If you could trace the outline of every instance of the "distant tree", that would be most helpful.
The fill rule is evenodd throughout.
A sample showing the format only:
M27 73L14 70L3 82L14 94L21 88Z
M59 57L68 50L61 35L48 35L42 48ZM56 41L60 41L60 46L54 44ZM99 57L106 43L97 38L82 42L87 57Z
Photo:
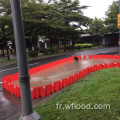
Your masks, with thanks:
M89 26L88 33L90 33L92 36L93 44L96 44L96 42L98 46L99 45L101 37L99 37L103 35L105 30L104 26L104 22L100 19L96 18L92 20ZM95 39L95 40L94 41L94 39Z
M37 0L40 4L36 3L36 1L36 0L30 0L32 1L26 0L21 0L22 14L24 23L25 35L30 36L28 37L32 36L33 40L33 42L37 44L36 39L37 39L36 37L37 31L36 33L38 26L37 28L35 27L40 25L40 22L36 20L37 21L33 20L33 15L35 16L37 11L39 11L43 8L42 6L44 5L41 5L42 0ZM6 20L8 21L4 23L6 24L5 26L9 23L11 23L12 26L12 23L7 20L7 18L10 18L11 16L11 11L10 0L0 0L0 13L2 16L2 17L6 18L5 22ZM8 30L11 32L13 31L13 27L10 27L12 28ZM12 36L11 35L11 39L8 40L12 40L13 43L14 43L13 39L12 38L14 37ZM8 31L4 31L5 34L7 34L6 32Z
M10 60L9 51L9 49L7 45L7 41L11 41L13 38L13 31L11 30L12 28L12 24L11 17L4 15L5 16L0 16L0 36L2 40L3 46L3 57L4 55L4 49L8 50L7 51L7 56L8 60Z
M106 17L105 15L105 22L104 20L105 26L106 33L107 32L117 32L118 31L117 26L117 14L119 14L119 1L117 0L118 1L113 1L112 5L110 5L108 9L105 13Z
M77 32L79 34L77 30L75 29L80 28L82 29L81 26L87 26L89 24L89 20L90 20L88 17L84 16L82 10L87 8L87 6L81 6L79 2L79 0L51 0L51 3L56 7L56 11L60 12L63 15L62 18L64 26L63 24L62 29L62 38L61 38L65 47L64 51L66 51L66 42L70 37L72 33L72 35L73 37L75 32L75 36Z
M80 26L88 26L90 21L90 20L88 17L84 16L82 10L87 8L87 6L82 6L79 4L79 0L59 0L61 1L55 0L49 0L46 4L42 1L44 0L21 0L22 13L24 25L25 34L26 38L32 38L30 39L26 39L31 41L35 48L37 48L38 38L39 34L41 36L46 36L44 37L50 40L50 46L57 45L59 41L62 41L64 45L65 47L66 45L66 41L72 39L78 39L80 31L83 28ZM8 0L0 0L0 13L1 15L10 17L11 16L11 12L10 1ZM10 31L13 31L12 27ZM79 27L79 31L78 29Z
M92 20L89 26L88 32L93 35L99 35L99 36L103 35L104 31L104 23L101 19L95 18L94 20L93 18L93 22Z
M0 0L0 14L5 15L11 15L11 9L10 4L10 0Z

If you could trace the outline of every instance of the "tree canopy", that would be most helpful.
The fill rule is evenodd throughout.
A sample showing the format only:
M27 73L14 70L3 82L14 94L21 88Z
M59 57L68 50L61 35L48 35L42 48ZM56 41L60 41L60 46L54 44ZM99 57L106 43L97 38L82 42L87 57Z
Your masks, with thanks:
M92 20L90 26L89 24L89 28L88 32L93 35L99 35L99 36L103 35L104 31L104 22L100 19L96 18Z
M62 41L63 44L66 45L67 40L76 39L76 40L79 39L79 34L81 33L82 27L80 26L84 26L87 27L89 24L91 19L83 14L83 10L86 9L87 9L88 6L81 6L79 2L79 0L49 0L48 3L44 3L43 0L21 0L22 13L24 26L25 36L27 38L27 42L29 40L34 47L37 48L38 36L45 36L50 42L50 46L57 45L59 41ZM14 43L12 20L12 16L11 11L10 0L0 0L0 36L4 42L3 41L4 46L6 46L6 44L4 44L7 41L13 41ZM3 36L4 34L4 38Z
M112 5L110 5L108 9L105 13L106 17L105 15L105 22L104 20L105 26L106 33L107 32L117 32L118 31L117 24L117 14L119 14L119 1L117 0L118 1L113 1Z

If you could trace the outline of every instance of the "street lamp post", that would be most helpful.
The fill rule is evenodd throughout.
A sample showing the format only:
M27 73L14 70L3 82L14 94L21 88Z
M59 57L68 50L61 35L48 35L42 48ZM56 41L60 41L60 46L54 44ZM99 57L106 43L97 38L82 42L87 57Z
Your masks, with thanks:
M26 52L26 48L24 35L23 24L21 12L20 0L11 0L11 4L12 16L13 20L14 32L16 48L18 64L19 79L20 85L21 96L22 108L22 114L20 120L39 120L40 118L40 117L34 110L33 112L32 105L31 95L30 88L30 79L28 71L27 59Z

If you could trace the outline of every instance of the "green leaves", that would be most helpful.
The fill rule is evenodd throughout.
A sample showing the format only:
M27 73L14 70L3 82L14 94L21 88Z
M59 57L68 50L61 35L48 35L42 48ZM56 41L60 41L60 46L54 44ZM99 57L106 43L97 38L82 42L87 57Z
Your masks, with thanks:
M84 16L82 10L86 9L89 6L81 6L79 2L79 0L59 0L61 1L55 0L49 0L48 3L44 4L43 0L21 0L22 13L24 26L25 35L33 38L32 39L33 44L36 44L37 38L37 36L44 36L48 39L54 44L55 42L56 44L58 40L61 41L66 41L66 39L78 39L79 37L80 30L77 30L77 28L79 28L82 26L88 26L90 22L90 20L88 17ZM11 11L10 0L0 0L0 8L1 6L0 13L2 13L4 18L0 17L0 27L3 26L7 30L9 29L10 32L6 31L4 31L6 35L7 36L9 32L9 38L11 37L10 33L13 32L11 15ZM2 34L2 31L0 31L0 34Z
M94 35L98 35L100 36L105 32L103 31L104 25L103 26L104 22L100 19L96 18L91 22L91 23L89 27L89 30L88 30L90 34Z
M106 17L105 18L104 24L105 22L106 28L105 26L106 32L117 32L118 31L117 26L117 15L119 12L119 1L113 1L112 5L110 5L108 9L105 13Z

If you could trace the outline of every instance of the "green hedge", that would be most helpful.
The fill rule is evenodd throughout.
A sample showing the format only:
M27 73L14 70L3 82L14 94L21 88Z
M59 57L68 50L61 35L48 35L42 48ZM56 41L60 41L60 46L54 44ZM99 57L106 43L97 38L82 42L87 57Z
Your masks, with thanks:
M30 50L28 53L30 57L37 57L38 56L38 52L34 50Z
M52 54L59 52L57 51L59 50L55 47L50 47L49 50L51 53Z
M40 51L40 53L44 53L44 55L50 54L48 53L50 52L49 49L40 49L39 53Z
M89 44L85 43L83 44L75 44L75 49L79 49L86 48L90 48L94 46L90 43Z

